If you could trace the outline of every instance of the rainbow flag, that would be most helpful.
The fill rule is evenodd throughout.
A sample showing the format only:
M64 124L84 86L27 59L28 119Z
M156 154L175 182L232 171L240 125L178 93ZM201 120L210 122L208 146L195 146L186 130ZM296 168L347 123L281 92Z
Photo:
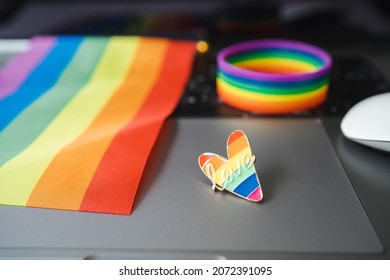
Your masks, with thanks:
M62 36L56 37L36 37L32 39L30 50L17 57L0 70L0 204L120 214L129 214L145 164L164 121L173 111L179 100L191 70L195 45L191 42L141 37L116 37Z

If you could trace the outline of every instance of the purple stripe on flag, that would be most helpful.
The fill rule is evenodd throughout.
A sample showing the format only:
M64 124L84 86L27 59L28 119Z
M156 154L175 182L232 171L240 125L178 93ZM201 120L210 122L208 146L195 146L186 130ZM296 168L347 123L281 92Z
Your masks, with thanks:
M12 94L20 87L30 74L39 64L46 56L50 51L57 41L55 37L34 37L31 41L31 46L29 50L23 54L19 55L14 59L4 66L0 71L0 100Z

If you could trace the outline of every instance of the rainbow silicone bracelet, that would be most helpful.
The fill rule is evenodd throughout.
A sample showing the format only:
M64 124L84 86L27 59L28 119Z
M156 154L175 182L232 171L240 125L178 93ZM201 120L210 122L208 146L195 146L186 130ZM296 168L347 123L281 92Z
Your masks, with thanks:
M280 114L306 110L318 106L326 99L329 82L329 72L332 62L330 55L320 48L301 42L286 40L259 40L240 43L223 49L218 55L217 93L224 102L239 109L252 112L267 114Z

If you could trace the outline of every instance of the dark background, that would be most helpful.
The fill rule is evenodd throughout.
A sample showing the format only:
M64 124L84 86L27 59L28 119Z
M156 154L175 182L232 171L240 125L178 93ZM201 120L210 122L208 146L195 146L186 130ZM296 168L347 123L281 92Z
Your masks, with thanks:
M273 35L278 36L292 36L297 33L319 37L330 36L335 37L343 35L352 36L356 35L387 36L390 32L389 16L390 12L390 2L385 0L346 0L340 1L330 0L284 0L252 1L195 0L187 1L163 0L139 0L135 1L127 0L118 1L100 0L45 0L0 0L0 36L4 38L27 37L38 34L84 34L146 34L188 37L208 37L215 38L220 34L255 36Z

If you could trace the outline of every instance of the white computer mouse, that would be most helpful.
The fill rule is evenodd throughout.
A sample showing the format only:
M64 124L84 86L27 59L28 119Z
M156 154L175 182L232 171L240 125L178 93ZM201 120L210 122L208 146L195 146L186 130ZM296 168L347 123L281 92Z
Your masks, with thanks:
M390 92L369 97L359 102L350 109L344 117L341 123L341 129L343 134L349 139L368 146L378 149L390 152Z

